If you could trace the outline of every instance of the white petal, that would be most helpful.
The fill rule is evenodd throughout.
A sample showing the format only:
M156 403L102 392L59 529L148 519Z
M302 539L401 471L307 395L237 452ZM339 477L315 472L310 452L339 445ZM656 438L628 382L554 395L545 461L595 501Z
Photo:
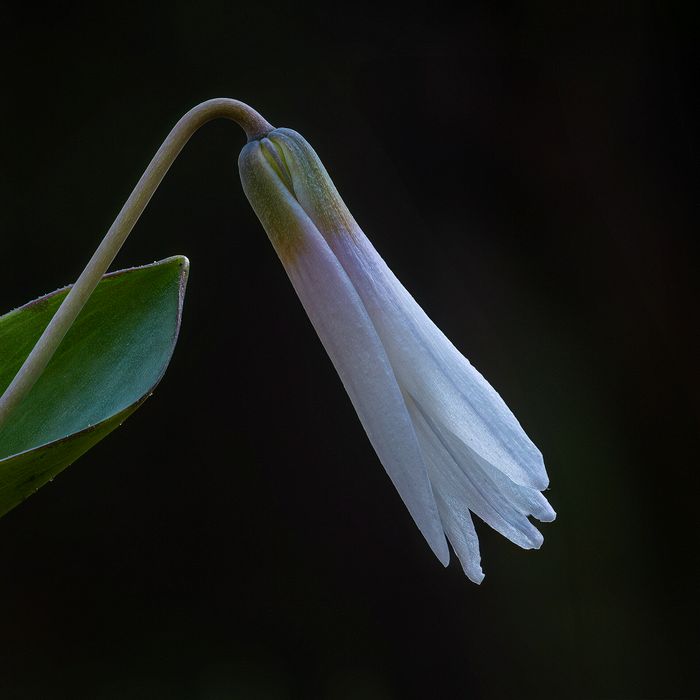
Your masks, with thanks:
M475 461L481 468L484 474L503 495L523 514L532 516L542 522L553 522L556 518L556 513L545 497L539 490L517 484L491 465L477 456L473 455ZM463 449L468 449L465 445Z
M377 454L419 528L440 561L446 566L449 561L449 552L426 468L413 426L387 355L364 306L350 280L321 234L259 151L260 145L255 141L244 148L239 161L244 190L278 252L293 285L340 377Z
M539 490L546 488L548 479L540 452L530 440L499 395L433 323L393 274L355 222L332 185L320 160L299 134L290 130L276 130L275 140L291 154L288 161L297 196L346 271L366 308L385 347L399 384L420 401L423 409L453 433L478 455L499 470L515 483ZM309 171L324 184L324 189L308 187Z
M526 549L539 548L544 538L523 513L481 473L478 465L471 461L469 453L462 450L462 445L454 438L437 429L419 405L409 397L405 397L420 443L429 466L429 472L435 494L454 506L456 510L466 506L494 529L516 544Z
M480 584L484 578L484 574L480 564L480 554L478 537L474 527L470 512L463 504L439 493L435 492L435 497L446 534L455 551L465 573L469 579L475 583Z
M466 574L473 582L480 583L484 576L480 564L480 555L478 537L475 531L467 503L477 500L475 496L471 497L472 485L464 477L455 463L423 421L421 415L412 415L419 441L428 466L428 470L443 526ZM407 399L408 411L412 410L410 399Z
M457 436L477 454L501 471L514 482L540 490L547 486L548 481L541 454L524 432L514 416L497 393L477 370L457 350L421 309L384 263L363 234L355 245L346 238L336 244L335 251L359 292L384 343L400 384L420 401L425 411Z

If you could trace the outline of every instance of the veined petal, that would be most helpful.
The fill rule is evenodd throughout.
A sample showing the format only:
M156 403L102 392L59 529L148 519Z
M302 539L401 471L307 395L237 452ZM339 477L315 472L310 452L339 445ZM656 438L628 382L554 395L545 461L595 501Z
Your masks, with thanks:
M286 160L299 201L326 240L354 285L383 343L400 386L416 398L427 413L456 436L478 456L501 472L514 483L537 490L546 488L548 480L541 453L529 439L512 413L495 390L433 323L394 275L359 228L337 192L322 164L309 144L297 132L279 128L270 136L287 156Z
M436 426L412 397L406 397L406 402L429 467L429 472L435 493L444 499L468 508L498 532L519 546L526 549L539 548L543 540L542 535L519 509L487 479L483 478L478 466L469 460L469 454L459 449L460 445Z
M435 497L446 534L462 566L463 571L472 582L479 584L484 580L484 574L480 562L481 561L478 536L474 527L470 511L463 507L462 497L456 498L436 492Z
M419 528L440 561L447 566L449 552L425 464L413 426L392 368L379 336L355 288L322 235L294 196L279 155L269 150L275 146L264 140L250 142L241 152L239 165L244 191L270 238L307 313L338 373L377 454Z
M500 492L523 514L534 517L541 522L553 522L556 518L556 513L546 498L539 490L516 483L494 467L477 456L473 455L475 462L480 466L485 477L491 481L496 489ZM464 445L465 450L469 449Z

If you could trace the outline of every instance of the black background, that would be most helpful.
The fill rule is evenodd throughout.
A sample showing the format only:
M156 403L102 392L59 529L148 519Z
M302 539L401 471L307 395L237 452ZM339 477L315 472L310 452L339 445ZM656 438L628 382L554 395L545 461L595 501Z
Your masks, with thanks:
M474 6L450 15L431 5L415 11L269 4L253 7L206 1L165 5L3 10L0 197L1 260L0 295L5 311L75 279L168 129L187 108L212 96L247 100L275 125L296 128L314 145L358 221L399 277L444 331L498 389L545 455L558 521L543 527L546 542L540 552L524 552L478 522L486 581L478 588L453 563L445 571L434 558L384 473L241 188L235 166L243 135L228 123L207 124L186 147L114 264L121 268L184 252L192 265L181 338L168 373L153 398L117 432L0 522L0 698L698 698L697 437L696 259L692 255L696 193L689 177L697 156L690 52L699 27L683 4L530 3L515 8Z

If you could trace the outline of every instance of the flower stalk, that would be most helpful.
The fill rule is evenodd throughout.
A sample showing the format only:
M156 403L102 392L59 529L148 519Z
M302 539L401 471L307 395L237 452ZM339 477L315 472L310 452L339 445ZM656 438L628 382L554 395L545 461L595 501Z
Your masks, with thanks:
M29 392L43 372L66 334L121 248L167 172L192 135L203 125L215 119L222 118L232 120L242 127L249 141L262 137L274 128L260 114L244 103L234 99L219 98L206 101L192 108L178 121L156 153L90 260L18 372L0 399L0 431L11 413Z

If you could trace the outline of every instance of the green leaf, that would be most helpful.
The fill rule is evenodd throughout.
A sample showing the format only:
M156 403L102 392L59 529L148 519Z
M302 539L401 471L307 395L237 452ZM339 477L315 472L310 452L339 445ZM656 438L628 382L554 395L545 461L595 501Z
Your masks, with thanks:
M0 430L0 515L4 514L38 489L122 423L151 394L167 368L177 340L189 265L186 257L178 256L145 266L108 274L100 282L36 384ZM7 387L69 290L65 288L43 297L0 317L0 394Z

